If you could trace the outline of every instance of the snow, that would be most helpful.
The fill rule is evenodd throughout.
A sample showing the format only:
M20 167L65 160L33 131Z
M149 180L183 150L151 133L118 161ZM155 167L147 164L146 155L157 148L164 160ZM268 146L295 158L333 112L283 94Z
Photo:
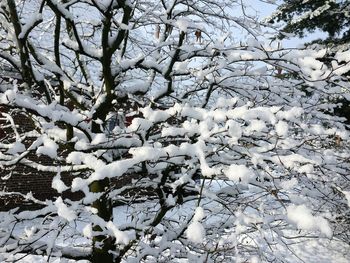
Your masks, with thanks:
M14 90L6 90L4 94L4 96L2 100L3 103L7 101L10 103L14 102L15 101L16 93L16 89Z
M251 120L249 125L244 130L245 134L248 135L249 135L255 132L260 132L265 130L266 129L266 125L264 121L260 120Z
M284 253L283 258L288 262L299 262L296 256L307 262L318 263L330 263L328 262L339 263L348 262L347 251L348 246L342 242L335 240L321 239L308 239L310 238L294 243L289 244L293 252L288 255L282 246L273 246L274 252L275 254ZM186 238L194 244L203 244L203 241L206 241L206 231L202 222L201 221L206 220L207 225L211 223L205 219L205 215L203 207L196 207L192 221L187 227L185 234ZM108 222L107 225L110 232L119 237L118 242L126 242L129 236L121 231L119 227L116 226L116 222L125 226L128 226L128 222L131 222L131 215L135 216L136 214L132 207L126 206L114 208L115 219L114 223ZM221 236L221 245L232 245L236 247L239 243L241 237L238 230L234 235L234 233ZM193 211L193 203L188 203L179 210L168 216L178 221L178 217L182 217L189 211ZM30 256L24 258L20 263L39 262L45 262L46 258L41 256ZM78 225L81 225L84 234L87 238L93 233L92 231L91 224L82 224L78 221ZM31 225L27 225L26 232L30 234L36 231ZM67 262L65 259L52 257L52 262ZM73 244L78 245L81 241L75 240ZM72 246L73 243L67 243L66 241L65 246ZM217 215L208 214L209 218L215 217ZM76 262L83 263L88 261L78 261ZM191 262L191 260L186 260L183 262ZM237 226L237 231L241 226ZM5 255L0 253L0 257ZM243 256L241 260L245 260ZM136 211L139 209L135 207ZM318 222L311 222L314 224ZM72 263L76 261L69 261ZM81 221L87 220L86 218ZM305 213L309 216L309 213ZM291 211L295 212L299 211Z
M75 220L77 217L76 213L64 203L61 197L58 197L54 203L57 208L57 212L59 216L65 219L70 222L71 221Z
M281 137L286 137L288 133L288 129L289 127L287 123L283 121L279 121L275 126L277 135Z
M285 111L281 111L277 112L276 116L281 120L294 121L301 116L304 112L304 110L302 108L298 107L294 107L290 109Z
M339 62L349 62L350 54L350 50L347 50L343 51L339 51L335 54L334 58Z
M97 145L103 143L107 141L107 138L105 134L100 133L96 135L91 142L91 145Z
M174 68L174 70L178 73L183 73L187 72L189 64L189 62L185 61L183 62L179 62L175 63Z
M107 229L109 229L113 234L113 235L116 239L116 244L122 244L126 245L128 244L130 240L129 236L125 233L119 230L115 224L111 221L109 221L106 225Z
M296 169L299 173L303 173L310 174L313 172L314 172L314 165L312 164L307 164L303 165L299 167L296 168Z
M90 168L97 169L105 166L105 162L102 161L92 154L88 154L74 151L68 155L66 159L68 163L77 164L83 164Z
M350 191L342 191L342 192L344 195L347 201L347 204L349 208L350 206Z
M304 12L306 13L302 15L295 18L290 22L293 24L298 23L303 20L312 19L312 18L320 15L324 12L328 10L330 8L329 1L325 1L325 4L312 11ZM336 2L333 0L331 0L331 2ZM307 1L303 1L303 3L305 2Z
M124 59L120 61L119 60L119 64L123 69L134 68L137 63L139 63L145 59L145 56L142 54L138 54L132 59ZM131 87L128 88L131 88L130 92L135 93L133 92L137 91L135 87L132 86L134 85L127 85ZM139 85L142 86L140 82L139 81Z
M298 165L296 164L303 165L312 164L316 164L318 163L316 159L311 157L311 156L308 158L299 154L290 154L290 155L274 157L272 160L274 160L275 163L281 163L288 168L293 168L298 169ZM306 166L309 168L310 170L310 166Z
M36 14L32 15L32 17L26 21L24 25L22 25L21 32L18 36L19 39L21 39L25 37L29 32L30 28L31 30L35 24L42 21L43 20L41 12Z
M52 140L48 137L47 136L43 137L43 146L38 147L37 151L35 152L39 155L44 154L42 155L46 155L53 159L57 157L57 155L58 145Z
M86 189L86 187L85 180L79 177L75 178L74 178L72 182L71 187L72 191L75 192L81 190Z
M349 263L350 259L348 255L348 249L347 245L342 242L338 240L334 240L330 242L328 239L318 239L316 240L305 240L299 244L292 245L291 247L295 253L295 257L288 258L289 262L294 263L292 262L297 262L303 260L304 262L315 263Z
M248 168L244 165L231 164L224 172L225 176L226 176L231 180L235 182L249 183L250 181L254 179L254 173Z
M87 54L92 57L99 58L101 58L103 53L102 49L97 49L89 46L82 43L81 44L83 45L82 48L86 54ZM71 49L75 51L78 51L80 48L79 43L68 38L64 40L64 45Z
M288 191L286 190L290 190L293 189L296 185L297 187L298 181L296 178L292 178L292 179L284 181L280 183L280 186L282 189Z
M12 154L17 154L22 152L26 149L24 144L18 141L16 141L16 142L10 145L8 151L7 149L7 153Z
M28 255L24 257L24 255L22 254L17 254L16 256L10 257L10 262L27 263L48 263L48 258L49 259L47 256L38 256ZM52 263L90 263L90 261L86 260L77 260L63 259L59 257L51 257L50 261L49 262ZM2 260L1 254L0 256L0 260ZM5 260L4 257L3 260Z
M191 22L190 23L189 19L182 17L178 19L177 18L176 23L177 27L181 30L179 31L186 32L187 32L187 30Z
M314 216L312 215L312 211L305 205L291 205L287 207L287 216L290 221L295 224L299 229L306 230L318 230L320 231L328 237L332 237L332 230L327 220L320 216Z
M186 234L187 238L192 242L197 243L201 243L204 241L205 235L205 230L203 226L200 222L196 221L190 223L187 229Z
M59 193L61 193L67 190L68 188L69 190L69 187L65 185L65 184L61 179L60 173L56 173L58 174L53 178L52 183L52 188L56 190Z
M143 114L145 118L152 122L159 122L166 121L172 115L169 113L169 109L168 111L155 111L150 108L151 107L141 108L140 110Z
M31 193L19 196L46 206L43 210L19 212L14 210L0 213L0 261L13 260L28 248L34 253L52 253L51 261L60 261L61 252L90 254L93 237L99 234L116 237L116 254L131 245L124 258L126 262L202 262L207 261L250 262L264 261L309 262L349 262L349 245L341 241L340 230L347 231L347 224L333 224L334 218L346 218L350 198L348 181L349 159L348 133L342 123L326 113L330 94L339 94L350 87L343 75L350 66L341 66L341 62L348 63L348 50L337 52L332 67L321 62L327 50L323 48L284 49L277 43L271 43L272 35L253 18L234 12L236 1L210 2L192 1L192 7L185 1L163 1L160 5L145 1L126 1L133 9L129 23L122 22L123 12L116 1L71 1L66 4L53 0L48 8L43 1L43 16L37 16L36 1L24 1L21 13L23 25L22 38L40 18L46 21L31 31L31 45L37 56L30 55L34 75L45 83L53 102L49 103L45 97L36 95L36 87L7 83L0 86L0 104L29 116L36 126L29 132L19 130L20 123L11 122L11 114L1 114L13 136L0 141L0 168L6 170L3 180L12 178L11 170L19 164L37 171L53 172L52 188L60 194L67 190L83 192L84 197L77 201L66 199L61 195L54 200L37 201ZM57 66L52 48L53 36L50 6L56 7L64 20L75 22L82 43L62 26L59 44L62 66ZM11 24L0 18L0 47L3 58L21 66L11 46L15 38ZM92 204L104 194L114 203L113 219L103 220ZM90 183L107 178L122 181L118 187L110 186L98 193L89 192ZM123 37L115 52L101 45L102 35L108 35L108 45ZM109 33L103 13L110 3L113 15ZM34 153L55 159L50 166L31 158ZM194 31L200 28L205 36L202 43L194 43ZM107 94L107 66L111 67L112 94ZM62 80L66 98L63 104L56 86ZM68 172L74 180L66 185L60 177L62 172ZM73 137L67 146L66 125L73 126ZM48 261L46 256L28 256L23 260ZM160 38L154 41L154 25L161 25ZM17 194L2 188L0 196L8 197ZM173 32L164 33L164 23L173 26ZM188 33L179 47L180 31ZM118 118L119 122L108 127L109 118ZM283 68L283 76L276 76L276 67ZM343 139L340 145L335 145L335 134ZM95 134L92 123L97 123L101 130ZM135 116L126 128L125 117ZM250 35L249 39L243 39L246 32ZM317 15L327 8L309 15ZM102 232L94 231L98 225ZM139 195L139 189L146 191Z
M205 212L203 208L199 206L199 207L196 208L195 213L193 217L193 221L199 221L203 220L205 216Z
M230 120L226 122L226 126L228 127L228 132L231 137L232 137L231 139L233 143L237 143L238 141L242 136L242 131L241 124L235 121L231 120Z
M90 238L94 235L93 234L92 225L91 224L87 224L83 229L83 230L82 232L85 237Z

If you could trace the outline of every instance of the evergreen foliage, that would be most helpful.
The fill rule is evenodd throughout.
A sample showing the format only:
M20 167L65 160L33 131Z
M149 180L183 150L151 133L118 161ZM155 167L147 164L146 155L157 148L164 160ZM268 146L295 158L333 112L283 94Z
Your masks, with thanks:
M350 42L350 2L346 0L333 1L317 0L285 0L283 4L279 7L277 12L272 16L269 22L273 23L282 21L286 22L286 24L281 32L297 34L300 37L304 37L309 33L315 32L316 30L320 30L328 34L325 40L319 40L317 42L331 44L344 44ZM281 33L280 36L282 38L286 37L286 34Z

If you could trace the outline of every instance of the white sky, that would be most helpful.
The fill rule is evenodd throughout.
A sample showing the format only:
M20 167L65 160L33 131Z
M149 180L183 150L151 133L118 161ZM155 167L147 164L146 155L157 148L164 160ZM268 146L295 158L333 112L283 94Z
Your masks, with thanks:
M266 17L272 14L276 9L278 5L266 3L268 1L266 0L245 0L244 2L251 6L260 16L262 18ZM296 47L301 45L304 43L310 42L318 38L322 38L325 34L319 31L316 31L316 32L309 35L301 39L297 37L282 41L282 45L285 47ZM280 3L283 1L276 1Z

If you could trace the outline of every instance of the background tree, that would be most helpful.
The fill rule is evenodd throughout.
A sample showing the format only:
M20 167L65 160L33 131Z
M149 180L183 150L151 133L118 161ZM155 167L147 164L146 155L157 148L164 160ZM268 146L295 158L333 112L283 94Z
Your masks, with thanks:
M341 65L343 75L349 77L349 67L344 67L345 61L340 61L334 57L337 51L345 51L349 49L350 45L350 5L349 1L321 1L315 0L301 1L292 1L286 0L280 5L275 13L268 19L270 23L279 22L283 21L282 30L278 38L283 39L292 36L305 37L307 34L318 33L313 35L317 38L308 44L320 44L324 47L327 47L327 54L321 59L328 64L339 61ZM332 96L328 99L331 104L329 108L330 112L334 112L335 116L346 117L348 125L350 122L350 101L349 90L344 89L345 94ZM318 32L324 33L326 36L322 35ZM336 68L335 64L333 67Z
M279 22L282 21L286 23L284 26L280 37L286 37L283 33L290 34L295 34L300 37L304 37L307 34L315 32L317 29L328 34L324 40L318 39L318 42L327 43L332 45L347 44L350 42L350 29L349 14L350 6L349 2L344 0L336 1L327 1L309 0L305 1L299 0L295 1L285 0L278 8L276 12L271 17L271 21Z
M11 210L0 214L0 255L7 261L31 254L46 255L48 261L53 257L88 259L94 262L177 262L183 258L193 262L254 260L284 262L288 255L298 257L296 244L313 237L320 242L323 238L340 248L341 239L348 240L349 189L348 134L343 124L322 111L322 100L330 93L340 93L342 86L348 87L340 73L342 66L336 70L320 61L326 51L318 49L284 49L273 43L267 44L262 36L268 33L255 18L250 16L241 1L125 1L119 0L97 1L92 0L70 1L42 0L23 1L8 0L1 2L0 21L0 61L22 75L20 80L5 79L6 84L1 85L0 104L6 110L1 113L7 135L1 139L0 165L6 178L11 178L11 169L21 165L38 172L51 172L53 177L52 186L60 195L53 200L40 200L31 194L18 193L26 199L41 205L41 209L30 211ZM33 121L31 130L20 129L18 113ZM63 196L66 191L83 193L78 200ZM275 68L281 68L297 78L282 78ZM51 163L43 164L32 154L41 154L50 159ZM337 52L337 61L349 62L346 52ZM60 176L68 172L72 181L65 184ZM341 145L335 145L335 135L344 140ZM17 194L5 189L0 194L5 196ZM312 96L305 95L312 90Z

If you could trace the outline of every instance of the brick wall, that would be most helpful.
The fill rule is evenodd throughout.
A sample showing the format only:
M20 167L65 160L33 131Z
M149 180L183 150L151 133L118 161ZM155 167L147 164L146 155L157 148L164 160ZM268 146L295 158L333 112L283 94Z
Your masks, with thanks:
M0 191L11 192L17 192L23 194L31 192L34 197L40 200L55 199L59 194L51 187L52 180L56 173L45 172L41 172L19 163L14 166L8 167L0 167ZM15 143L15 137L14 132L7 124L2 113L10 114L14 121L20 134L30 131L34 129L34 122L27 113L18 109L13 109L7 106L0 106L0 143ZM17 207L24 209L38 208L38 205L26 201L19 195L13 194L0 196L0 210L8 210ZM19 73L14 71L9 71L4 75L4 66L0 64L0 92L4 92L7 86L14 78L19 84L21 81L21 77ZM139 174L131 174L113 180L112 185L117 188L130 184L130 182L143 176ZM33 150L26 158L45 165L56 165L48 156L38 156ZM73 200L77 200L83 197L83 192L77 192L73 193L68 190L61 195L64 198L68 198ZM79 176L71 173L61 173L61 179L66 185L70 185L74 177ZM28 137L23 143L27 146L31 144L35 138ZM68 150L59 149L59 156L65 156L68 154ZM149 189L138 190L139 194L145 190L147 195L151 193L155 194ZM135 195L135 192L126 192L125 195ZM0 150L5 152L7 150Z
M40 200L53 199L59 194L51 186L52 180L56 173L48 172L41 172L19 163L14 166L0 168L0 191L13 192L18 192L24 194L31 192L35 198ZM0 113L6 113L11 115L17 127L19 134L33 130L35 128L33 122L29 116L23 112L4 106L0 108ZM19 195L15 195L9 196L0 196L0 210L7 210L19 206L30 208L38 206L27 202ZM3 116L0 116L0 143L11 143L15 142L14 132L3 119ZM29 153L26 157L28 159L44 165L56 165L49 157L43 155L38 157L34 151ZM63 193L63 198L77 199L82 197L82 192L74 193L67 191ZM69 186L75 175L68 173L62 173L61 176L62 180ZM28 137L22 143L26 145L26 147L32 143L35 138ZM61 155L67 155L67 152L61 152Z

